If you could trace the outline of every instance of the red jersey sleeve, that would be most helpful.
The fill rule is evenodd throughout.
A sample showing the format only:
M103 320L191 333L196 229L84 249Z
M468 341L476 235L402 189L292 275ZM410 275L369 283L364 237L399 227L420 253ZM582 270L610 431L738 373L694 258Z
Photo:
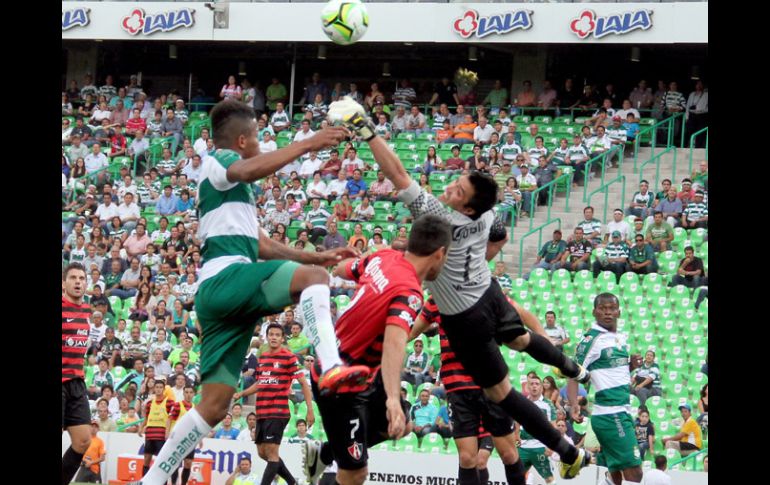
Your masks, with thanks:
M400 290L397 295L389 303L385 325L396 325L408 332L416 319L423 302L423 295L418 291L406 289Z
M166 404L166 410L169 415L170 415L176 406L177 404L176 402L170 399L167 399Z
M431 324L436 322L439 318L439 312L437 306L434 301L432 295L425 303L421 311L421 315L427 322Z
M352 280L358 282L360 277L362 276L367 264L369 263L370 256L354 259L348 263L345 268L345 279Z
M302 375L300 366L296 355L292 355L292 356L289 362L289 373L290 373L294 376Z
M169 417L170 415L171 420L176 421L178 418L181 411L180 406L181 408L181 403L174 403L174 404L169 412Z
M144 411L144 415L145 419L149 416L150 411L152 403L152 402L154 399L154 397L147 401L146 405L145 403Z

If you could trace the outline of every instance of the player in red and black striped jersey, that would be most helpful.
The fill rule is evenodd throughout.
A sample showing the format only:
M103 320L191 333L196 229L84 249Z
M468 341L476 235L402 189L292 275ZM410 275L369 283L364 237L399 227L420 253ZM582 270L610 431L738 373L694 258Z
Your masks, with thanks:
M486 466L493 446L497 448L504 465L509 485L523 485L525 481L524 469L521 464L516 446L518 432L512 419L496 404L487 399L480 387L478 387L453 352L449 339L443 329L437 306L431 296L426 303L410 334L410 338L416 338L432 325L438 323L441 352L441 379L447 394L449 416L452 423L452 434L457 446L459 458L459 484L464 485L485 485L488 481L489 473Z
M180 418L194 407L192 400L195 395L195 390L191 385L185 385L183 391L183 401L174 402L170 414L170 423L169 434L177 422ZM182 471L181 475L182 477L181 485L186 485L189 479L192 462L195 454L195 448L188 455L184 457ZM172 484L176 485L179 469L178 467L171 476L171 480Z
M166 396L165 389L165 383L162 379L154 382L153 391L153 397L146 402L144 412L145 419L140 426L138 433L139 436L145 435L144 458L144 463L143 474L147 473L153 456L157 456L164 445L171 428L171 413L175 406L175 402L170 398Z
M301 386L307 408L306 421L310 428L315 420L312 404L312 397L310 388L299 364L297 356L282 345L285 339L284 329L278 322L268 325L266 332L269 350L262 353L258 359L255 375L256 381L253 385L241 392L234 395L234 399L239 399L257 392L256 409L257 421L255 437L259 456L268 463L262 478L261 485L269 485L277 475L284 479L288 485L293 485L297 482L279 456L279 449L284 430L290 418L288 401L292 380L297 379Z
M349 307L339 318L335 331L339 341L339 355L347 365L362 364L372 369L368 383L358 388L340 389L335 396L321 396L317 387L318 366L312 368L313 386L329 442L308 441L303 444L305 471L309 483L314 483L326 466L335 461L338 465L337 482L343 485L361 485L367 477L367 449L391 437L400 438L408 429L406 421L407 403L400 398L400 376L409 329L423 304L421 281L435 279L443 267L447 250L452 241L450 227L436 216L422 216L413 224L406 252L385 249L355 260L342 261L334 270L334 274L357 282L360 286Z
M91 311L90 306L83 302L86 286L86 271L80 263L71 263L65 268L62 277L62 432L67 429L72 443L62 457L62 484L68 484L76 473L91 442L90 409L84 377L84 358L89 345L89 334L90 330L89 319Z

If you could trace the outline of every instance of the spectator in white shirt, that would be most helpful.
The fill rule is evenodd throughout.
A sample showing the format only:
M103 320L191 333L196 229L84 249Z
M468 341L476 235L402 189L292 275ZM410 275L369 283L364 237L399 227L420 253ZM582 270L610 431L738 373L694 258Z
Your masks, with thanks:
M194 142L193 147L194 151L202 156L207 152L207 141L209 138L209 128L202 128L201 130L200 137Z
M117 205L112 202L111 194L105 193L103 196L103 203L98 206L95 213L99 218L100 222L105 229L108 226L113 217L119 216L118 211Z
M259 150L261 154L269 153L277 150L278 148L276 142L273 140L270 132L266 130L263 133L263 138L259 143Z
M202 164L202 159L200 155L196 154L192 158L192 162L186 165L182 170L182 174L187 176L187 180L197 183L201 180Z
M354 171L357 169L363 170L365 168L364 163L361 159L357 157L357 150L354 148L350 148L348 151L348 157L342 161L341 171L345 172L347 176L352 176Z
M314 131L310 129L310 122L307 120L303 120L301 124L301 130L296 133L294 137L293 141L296 142L311 138L315 133Z
M633 122L638 122L640 118L640 114L638 110L632 107L632 104L630 100L627 99L622 102L622 109L617 111L614 116L619 116L623 121L627 120L627 115L630 113L634 115L634 119Z
M667 466L667 456L659 455L655 457L655 469L650 470L645 473L643 478L642 485L672 485L671 477L665 473Z
M123 198L125 202L117 207L117 212L126 235L129 235L136 225L140 217L140 211L138 206L134 201L134 194L130 192L126 192Z
M325 182L321 179L321 174L319 170L316 170L312 175L312 181L308 182L306 188L306 192L309 198L319 198L326 199L327 195L327 186Z
M270 124L276 134L282 131L290 128L290 120L287 112L285 112L283 103L279 102L276 105L276 111L272 115L270 119Z
M320 159L317 156L317 151L310 151L308 159L303 162L299 171L299 177L303 179L308 179L313 176L313 174L319 170L322 163Z
M426 126L426 119L424 115L420 112L418 106L411 106L410 114L406 116L406 132L414 132L417 136L421 133L426 131L430 131Z
M474 130L473 136L474 140L477 144L489 144L491 137L492 133L494 133L494 128L488 124L488 121L486 117L479 117L478 126Z
M86 171L89 174L96 172L108 166L108 160L106 155L101 152L101 146L99 143L95 143L92 147L92 153L88 154L84 159ZM106 174L104 170L98 174L99 183L103 183L106 179Z
M348 178L345 170L339 170L337 179L332 180L327 187L327 192L329 201L338 200L341 198L347 188Z
M613 216L613 221L606 224L606 232L604 236L604 244L608 243L611 234L616 231L620 232L622 241L629 243L629 235L631 232L631 228L627 221L624 220L624 214L622 209L614 209Z

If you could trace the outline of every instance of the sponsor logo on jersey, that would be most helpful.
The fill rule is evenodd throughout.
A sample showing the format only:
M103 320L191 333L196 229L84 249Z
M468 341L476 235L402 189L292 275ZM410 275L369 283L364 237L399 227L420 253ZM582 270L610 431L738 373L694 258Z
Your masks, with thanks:
M361 458L362 454L362 450L363 448L361 444L355 441L354 441L352 445L347 448L348 452L350 455L354 460L358 460Z
M382 261L380 257L374 257L366 267L365 274L370 276L372 279L371 283L372 285L378 293L382 293L389 283L390 283L383 273L380 265Z
M420 310L422 306L422 302L420 298L414 295L410 295L408 298L408 306L413 310L416 312Z

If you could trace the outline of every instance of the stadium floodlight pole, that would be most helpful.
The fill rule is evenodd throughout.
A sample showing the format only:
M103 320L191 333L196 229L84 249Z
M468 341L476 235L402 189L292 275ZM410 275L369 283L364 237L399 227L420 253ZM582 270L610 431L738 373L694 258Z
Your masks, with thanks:
M293 55L291 68L289 97L289 119L293 119L294 92L295 86L296 63L297 55L297 47L295 42L293 49Z

